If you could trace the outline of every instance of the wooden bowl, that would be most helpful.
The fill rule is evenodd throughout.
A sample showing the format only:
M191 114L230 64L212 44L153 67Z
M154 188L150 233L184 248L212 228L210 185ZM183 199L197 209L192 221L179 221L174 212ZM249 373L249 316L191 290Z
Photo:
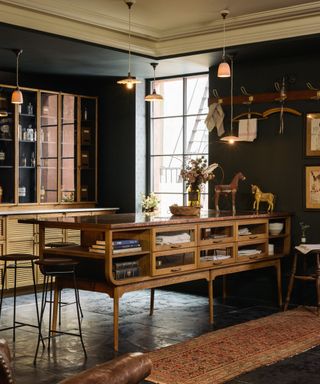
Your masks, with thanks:
M169 207L170 211L173 215L182 216L195 216L200 214L200 207L184 206L173 205Z

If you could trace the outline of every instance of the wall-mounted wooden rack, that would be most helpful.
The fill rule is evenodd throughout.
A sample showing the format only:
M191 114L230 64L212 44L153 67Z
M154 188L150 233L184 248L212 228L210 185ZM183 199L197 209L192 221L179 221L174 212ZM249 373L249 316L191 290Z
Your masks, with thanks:
M275 92L273 93L264 93L251 95L249 96L245 95L233 96L233 104L252 104L261 103L280 102L280 97L279 92ZM285 101L310 100L308 99L316 100L320 100L320 90L295 90L286 92L286 97ZM231 101L230 95L227 97L210 97L208 100L208 105L215 103L223 104L226 105L230 105Z

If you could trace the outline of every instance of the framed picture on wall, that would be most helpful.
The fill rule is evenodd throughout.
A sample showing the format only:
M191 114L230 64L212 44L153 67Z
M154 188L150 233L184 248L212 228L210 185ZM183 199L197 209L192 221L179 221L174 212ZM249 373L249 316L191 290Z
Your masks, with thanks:
M305 169L305 193L306 205L306 209L320 209L320 165L316 166L306 166Z
M308 113L306 117L306 156L320 156L320 114L318 113Z

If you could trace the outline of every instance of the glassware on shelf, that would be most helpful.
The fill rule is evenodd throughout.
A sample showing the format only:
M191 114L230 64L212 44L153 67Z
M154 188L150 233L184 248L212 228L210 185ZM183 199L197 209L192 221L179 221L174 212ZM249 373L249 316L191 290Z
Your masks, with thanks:
M20 186L18 190L18 193L19 197L26 197L26 187L24 186Z
M28 115L33 115L33 104L32 106L31 102L29 102L27 108Z
M41 202L44 202L45 200L45 190L44 186L41 186L40 194L40 198Z
M5 151L2 149L0 149L0 161L5 161L6 155Z
M21 166L25 167L27 164L26 156L23 152L21 160Z
M35 154L33 151L31 155L31 161L30 159L31 165L31 167L35 167Z
M34 141L34 129L33 129L31 124L28 125L27 134L27 140L30 141Z

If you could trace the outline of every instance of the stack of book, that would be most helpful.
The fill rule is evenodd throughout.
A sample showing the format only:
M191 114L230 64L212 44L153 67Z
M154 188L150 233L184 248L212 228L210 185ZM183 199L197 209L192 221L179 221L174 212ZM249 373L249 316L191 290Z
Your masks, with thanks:
M140 275L140 270L139 265L137 260L131 260L133 261L117 262L113 263L113 275L116 280L128 278L135 277Z
M142 251L142 248L140 243L139 240L135 239L121 239L112 241L112 252L113 254L124 253L137 252ZM100 253L105 253L105 241L101 240L96 240L96 244L92 244L89 248L89 252Z

